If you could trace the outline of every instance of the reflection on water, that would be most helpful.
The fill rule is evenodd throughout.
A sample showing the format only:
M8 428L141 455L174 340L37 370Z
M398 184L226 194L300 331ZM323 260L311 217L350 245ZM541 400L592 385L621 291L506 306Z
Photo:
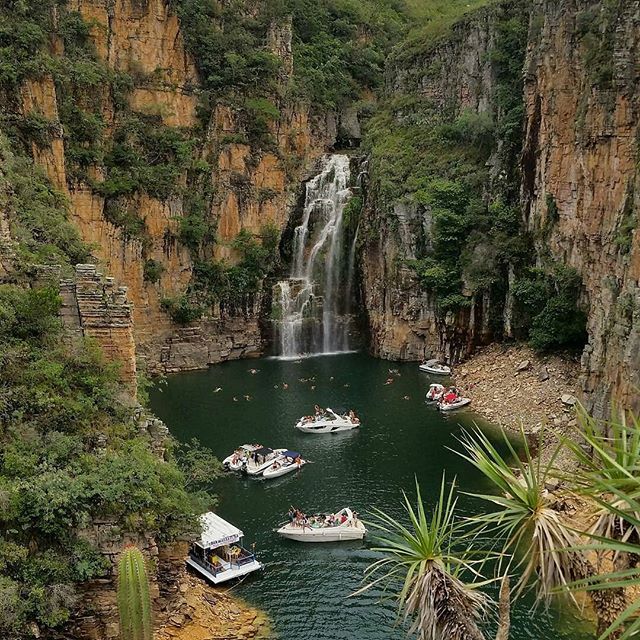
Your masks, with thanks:
M237 586L234 591L270 614L281 640L393 640L406 637L393 602L374 591L347 598L360 587L364 569L375 557L370 542L314 545L282 540L273 531L292 504L308 512L334 510L348 505L365 515L373 506L402 517L401 490L412 491L417 476L426 502L433 505L444 470L464 491L481 492L488 488L478 473L448 448L456 448L461 426L473 424L474 414L465 413L444 417L422 401L431 379L413 364L393 365L359 353L293 361L267 359L220 364L206 371L173 375L151 393L152 408L179 440L197 437L222 459L241 443L258 442L266 446L295 449L312 462L297 473L269 481L229 475L218 481L219 514L243 529L247 546L255 543L260 559L267 565L264 573ZM513 612L511 640L585 640L593 637L584 624L571 617L529 610L530 603L519 603ZM301 415L312 413L314 404L338 409L354 408L364 424L359 430L331 435L302 434L292 427ZM467 514L481 506L465 495L460 496L460 509ZM390 365L399 375L389 374ZM391 375L393 384L384 384Z

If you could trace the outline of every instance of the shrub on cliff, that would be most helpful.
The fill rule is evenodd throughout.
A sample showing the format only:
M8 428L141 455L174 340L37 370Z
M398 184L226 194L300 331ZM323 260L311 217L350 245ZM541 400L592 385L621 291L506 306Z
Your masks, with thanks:
M220 466L206 450L176 451L170 441L164 460L152 451L148 437L140 433L129 405L121 397L117 366L106 364L99 350L89 341L64 339L57 313L61 302L57 290L51 287L29 289L11 285L0 286L0 495L0 638L22 638L30 634L29 625L34 623L42 630L63 627L77 607L80 584L93 578L108 576L109 563L80 532L97 519L132 532L149 532L160 541L169 541L197 529L197 515L211 507L210 482ZM206 466L211 475L203 479L202 469Z

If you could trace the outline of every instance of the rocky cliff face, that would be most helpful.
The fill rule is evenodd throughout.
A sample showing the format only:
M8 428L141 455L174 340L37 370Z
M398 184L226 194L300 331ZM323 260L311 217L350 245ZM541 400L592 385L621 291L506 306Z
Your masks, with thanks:
M456 361L468 355L476 342L490 339L489 314L492 296L465 291L466 303L460 308L447 310L440 307L435 295L421 286L413 264L431 247L433 231L433 206L416 196L418 189L407 180L399 194L389 198L381 184L380 174L385 172L385 164L396 160L383 157L377 162L371 161L370 176L362 223L362 294L370 329L372 353L383 358L413 360L436 356ZM492 10L483 10L472 18L456 24L449 36L409 59L396 60L387 69L387 99L394 128L417 127L416 135L425 135L445 122L453 122L466 112L494 118L497 110L494 100L496 89L496 74L489 61L495 45L496 17ZM411 114L417 103L420 115ZM489 162L497 164L494 152Z
M187 331L174 323L160 302L183 295L193 278L194 252L178 240L181 219L188 215L189 178L187 166L180 171L175 192L161 198L141 192L118 197L115 205L143 227L142 233L133 233L113 219L114 200L96 187L108 176L102 162L92 162L81 175L68 173L69 159L60 118L61 89L49 75L35 80L26 80L20 94L21 117L39 116L52 123L47 143L32 144L33 157L43 166L53 183L70 197L72 218L105 271L127 289L132 306L138 356L146 358L151 368L174 370L202 367L225 359L259 353L262 347L256 311L260 306L260 295L246 301L240 308L216 305L206 313L202 322L191 322ZM278 104L279 114L269 125L274 144L268 151L250 146L237 112L229 104L215 103L203 135L188 134L198 141L192 155L201 163L198 190L211 194L206 202L205 221L217 230L217 245L201 247L201 257L213 256L233 263L237 256L230 244L242 228L257 235L266 224L282 230L298 186L314 159L335 140L336 126L333 116L314 117L307 108L282 99ZM134 81L126 98L126 111L140 117L155 118L159 124L180 132L194 131L198 126L198 102L201 92L196 64L186 50L178 19L165 0L133 1L72 0L66 8L77 11L88 25L98 58L110 73L125 74ZM291 23L286 21L270 27L266 44L281 61L280 82L285 82L292 72ZM92 99L100 101L99 114L105 124L106 147L121 125L122 114L113 90L106 85L91 87ZM144 265L152 264L158 275L149 280ZM64 45L57 41L51 44L54 53L61 53Z
M588 323L589 338L582 359L582 381L585 397L598 414L606 413L610 399L622 406L638 408L638 389L640 385L640 237L638 233L638 130L640 114L640 85L638 47L640 39L640 1L610 3L566 0L562 3L543 1L534 2L525 74L526 131L524 145L523 207L527 226L535 233L538 256L550 253L554 258L576 268L583 277L585 301L589 308Z

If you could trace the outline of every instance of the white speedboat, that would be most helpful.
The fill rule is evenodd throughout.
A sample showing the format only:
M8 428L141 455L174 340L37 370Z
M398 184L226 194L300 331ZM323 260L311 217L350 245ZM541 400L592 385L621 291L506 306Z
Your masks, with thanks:
M334 514L321 514L297 519L284 525L277 529L277 533L283 537L302 542L335 542L353 540L361 540L367 532L364 525L353 512L350 508L345 508Z
M242 467L243 464L253 452L261 448L261 445L257 444L245 444L240 446L230 455L225 458L222 462L224 468L233 471L239 471Z
M302 417L294 427L306 433L334 433L354 429L360 427L360 420L355 414L347 415L340 415L336 413L328 407L321 415Z
M445 402L442 399L438 404L438 409L441 411L452 411L466 406L471 403L471 398L459 397L452 402Z
M288 449L273 449L266 447L261 447L250 454L247 460L244 461L241 468L242 473L245 473L251 476L256 476L260 475L279 457Z
M445 388L442 384L434 383L430 385L429 390L426 395L426 402L436 402L441 400L445 392Z
M419 366L419 370L428 373L435 375L451 375L451 368L448 366L440 363L434 359L423 363Z
M264 470L263 477L267 479L270 479L279 477L297 470L307 463L307 461L301 458L300 453L292 451L285 451L282 455L277 458L271 465Z

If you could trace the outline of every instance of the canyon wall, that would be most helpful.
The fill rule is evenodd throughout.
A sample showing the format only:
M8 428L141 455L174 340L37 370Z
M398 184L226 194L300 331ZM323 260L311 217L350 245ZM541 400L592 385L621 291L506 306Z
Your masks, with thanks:
M527 25L526 56L518 81L523 95L524 122L518 144L520 234L530 242L528 265L542 269L555 265L574 268L583 281L578 303L587 313L588 339L582 357L582 383L585 403L599 415L607 414L611 403L638 408L640 379L640 242L636 228L638 221L638 163L640 2L536 1L518 5ZM414 261L429 251L433 236L433 211L421 198L409 172L404 196L389 202L381 187L384 164L372 162L363 219L362 266L362 295L368 318L373 353L385 358L416 359L426 356L444 356L454 361L470 354L474 346L489 339L512 336L513 286L528 264L509 259L499 296L471 291L463 273L463 292L469 302L456 312L442 313L435 294L420 284ZM482 10L455 25L447 36L415 57L399 56L387 69L387 98L393 127L406 127L417 112L406 100L428 102L430 113L444 113L449 123L466 110L501 117L493 52L499 37L500 8L514 3L504 2L493 8ZM483 198L488 202L508 167L500 164L501 128L494 132L496 146L488 162ZM418 125L426 138L443 120L429 116ZM491 317L499 320L497 333L487 323Z
M490 296L465 289L466 304L459 309L445 310L439 308L437 296L420 285L413 263L430 248L433 223L433 208L416 196L417 188L407 181L399 195L389 198L383 191L379 174L384 173L386 163L395 161L390 151L390 157L370 162L361 232L362 297L368 320L373 355L389 359L415 360L439 356L454 361L468 356L477 342L489 340L492 336L488 321L492 301ZM408 60L402 58L391 61L386 70L386 98L394 127L414 126L418 135L425 135L432 129L446 121L454 121L467 112L494 117L496 110L493 99L496 89L495 73L489 61L496 39L495 13L491 10L484 10L454 25L450 34ZM416 117L410 104L417 104L424 113ZM489 162L498 165L494 153Z
M173 322L161 301L182 297L194 278L194 258L226 260L231 265L239 258L230 244L242 229L256 235L269 223L282 230L298 188L314 162L335 140L337 126L334 114L313 115L307 107L277 96L278 115L268 124L274 144L268 149L257 149L248 142L236 108L212 96L213 105L203 133L199 133L198 108L202 93L196 64L187 51L178 18L165 0L115 0L70 0L66 8L77 11L91 28L91 37L98 58L110 73L126 74L134 82L127 95L125 111L138 117L155 118L159 124L184 133L196 144L193 163L201 162L198 187L188 183L188 169L181 170L176 191L161 199L141 190L117 199L117 209L126 211L144 228L142 233L132 233L113 221L107 208L113 204L95 184L101 185L109 172L100 162L93 162L83 174L69 174L63 127L60 122L61 87L49 76L28 80L21 86L20 117L45 117L51 125L48 143L32 143L33 158L44 168L54 185L69 196L71 216L103 270L126 288L131 302L137 351L151 369L176 370L202 367L230 358L259 354L262 348L257 312L261 305L261 295L250 296L240 305L214 305L185 328ZM188 198L197 190L214 194L206 203L205 221L216 229L216 240L200 248L198 257L179 238L181 219L188 215ZM291 23L272 24L264 46L281 61L279 81L286 84L292 74ZM91 88L91 99L100 101L100 115L105 124L105 148L122 122L122 107L107 84ZM53 54L63 54L63 44L55 40L51 45ZM144 265L152 265L158 275L149 280ZM84 97L75 97L82 108Z
M586 402L600 415L607 413L609 401L630 408L640 408L640 238L638 231L638 138L640 118L640 1L611 3L568 0L559 3L539 0L534 2L525 72L525 94L526 124L523 160L523 202L525 222L536 238L537 255L550 254L556 259L577 269L584 282L584 301L588 308L588 341L582 357L582 381Z

